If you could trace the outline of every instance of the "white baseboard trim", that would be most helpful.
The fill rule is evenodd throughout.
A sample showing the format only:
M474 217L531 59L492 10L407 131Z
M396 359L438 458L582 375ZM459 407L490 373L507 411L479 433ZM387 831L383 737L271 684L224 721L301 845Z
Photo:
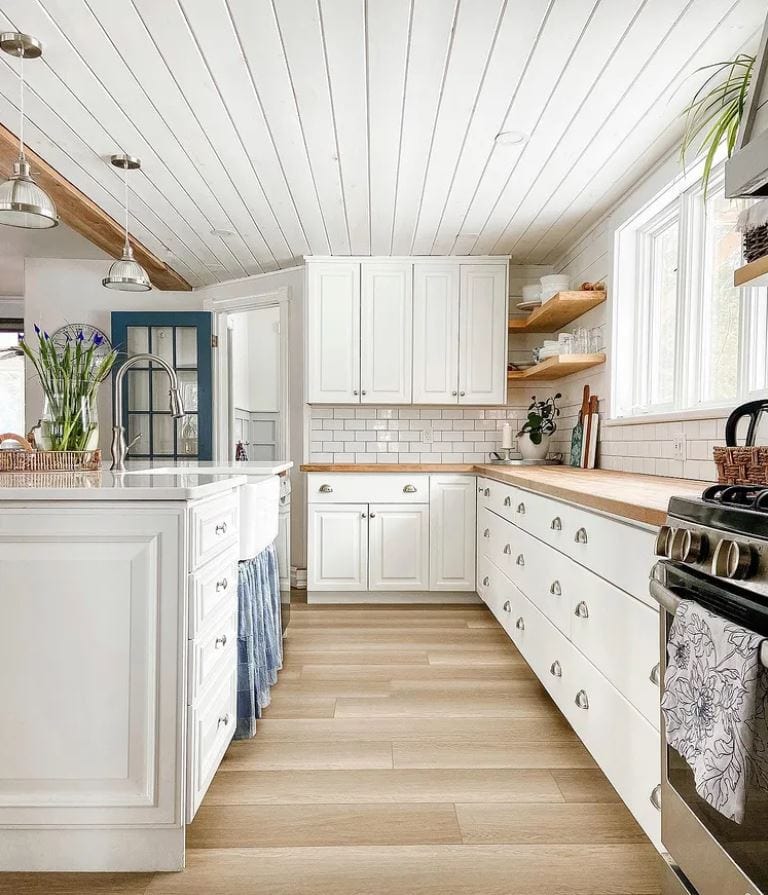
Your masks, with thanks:
M183 827L171 828L113 828L107 829L85 828L77 829L49 828L43 829L2 827L0 831L0 872L130 872L181 871L184 865L185 831Z
M477 604L482 602L476 592L399 591L326 591L307 591L307 604L432 604L436 605L445 604Z

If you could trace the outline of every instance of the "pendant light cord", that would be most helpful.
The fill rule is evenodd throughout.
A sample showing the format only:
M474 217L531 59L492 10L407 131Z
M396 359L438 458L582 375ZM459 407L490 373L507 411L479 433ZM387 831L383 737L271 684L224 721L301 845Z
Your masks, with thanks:
M19 146L19 155L21 161L25 160L24 143L24 127L25 113L24 102L25 96L24 85L24 50L20 47L19 51L20 65L20 117Z
M124 207L125 229L125 244L124 248L126 254L130 248L128 232L129 223L128 200L128 178L127 176L128 166L126 161L123 168L124 174Z

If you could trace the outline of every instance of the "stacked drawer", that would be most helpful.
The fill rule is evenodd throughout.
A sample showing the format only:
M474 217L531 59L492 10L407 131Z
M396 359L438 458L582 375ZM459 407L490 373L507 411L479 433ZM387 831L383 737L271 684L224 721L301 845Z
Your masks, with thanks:
M187 700L188 716L186 821L192 820L231 740L236 726L237 672L237 584L239 549L238 515L239 509L237 491L193 504L190 510L190 536Z
M494 613L654 843L660 843L658 796L660 776L658 633L658 613L646 601L647 575L652 562L653 533L501 483L478 479L478 592Z

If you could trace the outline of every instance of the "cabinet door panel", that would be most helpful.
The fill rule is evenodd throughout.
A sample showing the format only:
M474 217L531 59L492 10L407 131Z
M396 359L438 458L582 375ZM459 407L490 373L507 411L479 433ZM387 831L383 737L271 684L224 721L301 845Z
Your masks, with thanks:
M317 263L307 264L307 400L311 403L359 403L360 377L360 266L358 262L342 263Z
M430 484L430 589L441 591L475 591L475 519L476 515L475 478L467 476L432 476Z
M428 504L418 505L370 504L369 550L369 590L374 591L411 590L427 590L429 586L429 508Z
M459 353L459 404L501 404L505 402L507 379L507 329L506 264L479 265L463 264L461 270Z
M361 403L407 404L411 402L412 390L412 264L404 263L362 263L361 326Z
M416 264L414 268L413 377L413 402L419 404L442 404L457 403L458 396L459 265Z
M309 520L308 589L322 591L353 591L366 590L368 586L368 504L338 504L321 506L309 505Z

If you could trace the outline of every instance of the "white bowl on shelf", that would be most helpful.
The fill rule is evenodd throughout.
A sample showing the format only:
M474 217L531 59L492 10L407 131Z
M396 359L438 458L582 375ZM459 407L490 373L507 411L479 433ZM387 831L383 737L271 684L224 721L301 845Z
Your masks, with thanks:
M570 288L570 277L566 275L554 274L552 275L546 275L541 277L541 294L542 302L547 301L559 292L566 291Z
M534 284L530 284L522 286L522 298L524 303L528 303L536 301L540 302L541 294L541 286L538 282Z

